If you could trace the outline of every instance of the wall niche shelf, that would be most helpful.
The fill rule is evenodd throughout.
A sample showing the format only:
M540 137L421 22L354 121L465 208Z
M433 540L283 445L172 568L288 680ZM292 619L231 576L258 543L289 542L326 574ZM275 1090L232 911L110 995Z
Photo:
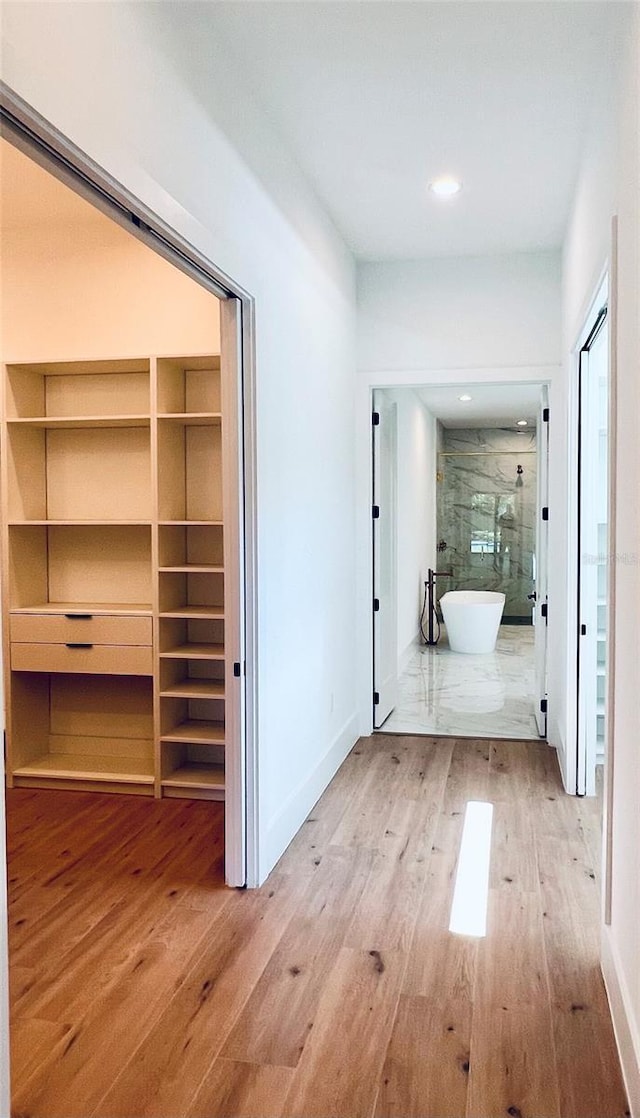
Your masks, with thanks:
M7 702L7 777L9 785L109 790L147 795L224 799L225 709L225 583L221 378L219 354L109 360L7 364L3 371L2 464L3 631Z

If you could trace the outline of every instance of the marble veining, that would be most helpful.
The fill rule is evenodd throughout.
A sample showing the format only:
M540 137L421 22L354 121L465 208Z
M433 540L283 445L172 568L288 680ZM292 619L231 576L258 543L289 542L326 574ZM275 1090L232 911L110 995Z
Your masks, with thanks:
M539 738L534 713L534 628L529 626L501 625L495 653L474 655L451 652L444 628L439 644L434 647L421 646L416 652L399 682L399 701L382 728L386 732L428 733L458 736L535 739Z
M437 567L453 571L452 580L439 586L440 594L447 589L468 589L501 591L505 593L505 617L530 618L532 609L528 596L533 590L537 496L535 432L494 429L444 429L438 462L437 532L441 545Z

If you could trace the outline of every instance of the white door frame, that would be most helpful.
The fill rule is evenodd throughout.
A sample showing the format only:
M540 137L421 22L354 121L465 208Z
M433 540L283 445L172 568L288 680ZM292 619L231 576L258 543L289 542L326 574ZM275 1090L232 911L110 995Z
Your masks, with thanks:
M535 720L541 738L547 739L547 721L548 694L547 681L548 659L547 655L548 637L548 518L543 518L542 509L549 506L549 432L550 414L548 386L544 385L541 390L541 397L538 416L536 449L537 453L536 522L535 598L533 616L534 628L535 682Z
M358 375L356 390L356 490L357 502L356 521L357 543L357 619L356 648L359 730L361 736L369 736L373 731L373 710L371 699L373 688L373 616L371 605L373 599L371 509L373 502L371 460L371 403L373 390L378 388L451 387L476 385L519 384L549 385L559 372L558 366L507 366L500 368L481 368L421 369L409 371L384 370L363 372Z
M373 722L376 729L380 729L398 702L398 647L397 626L398 604L397 535L398 428L397 421L397 403L388 400L383 390L373 390L372 395L372 418L376 416L377 422L372 422L372 472L374 505L372 511L373 582L372 606L373 610Z
M596 741L593 733L597 722L598 568L595 560L598 550L595 512L590 504L585 524L585 493L590 492L594 497L598 484L598 430L594 425L597 421L598 383L594 384L591 357L594 344L608 328L607 316L608 311L606 300L596 314L590 334L579 354L579 429L578 512L578 617L580 629L577 642L577 790L579 795L596 795ZM591 547L591 562L585 554L585 546ZM590 528L591 534L588 539L586 533Z
M579 385L581 352L592 330L599 308L607 301L608 279L608 262L601 272L582 318L582 325L571 351L570 379L568 388L567 471L567 611L566 742L560 758L564 787L569 794L584 795L586 791L583 775L586 771L585 757L579 759L578 716L578 677L580 626L578 603L579 581L579 539L578 535L579 517L579 416L580 398ZM613 443L611 439L611 401L610 414L609 470L612 470ZM613 480L610 471L609 490L609 503L611 516L611 496ZM609 524L609 545L611 550L613 525Z
M134 236L220 299L222 336L228 349L225 359L229 372L237 375L238 395L229 402L237 418L237 435L240 451L237 464L237 500L234 532L239 568L231 573L245 618L237 618L232 659L240 664L237 698L239 721L236 731L244 734L242 755L231 768L231 786L236 797L244 794L234 813L226 812L225 875L230 886L258 885L258 823L257 659L256 638L257 600L256 448L255 429L255 334L254 299L241 287L45 119L4 84L0 82L0 117L3 137ZM4 786L4 761L0 769Z

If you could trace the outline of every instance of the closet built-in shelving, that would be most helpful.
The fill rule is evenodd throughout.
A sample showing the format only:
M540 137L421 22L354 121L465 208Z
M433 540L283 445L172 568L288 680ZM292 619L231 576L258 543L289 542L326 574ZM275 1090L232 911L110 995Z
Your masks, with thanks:
M3 583L5 673L7 692L7 776L15 785L98 788L160 796L224 798L225 714L225 574L221 381L219 357L208 355L124 360L6 365L4 370L3 451Z

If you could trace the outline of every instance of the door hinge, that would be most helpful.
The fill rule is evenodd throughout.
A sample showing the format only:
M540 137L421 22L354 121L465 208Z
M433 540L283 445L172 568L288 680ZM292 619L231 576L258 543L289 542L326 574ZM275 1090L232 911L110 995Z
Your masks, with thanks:
M234 673L234 677L239 678L241 675L241 666L239 662L234 662L233 669Z
M379 705L380 701L380 699L379 692L375 691L373 693L373 702L374 706Z
M378 612L380 608L380 602L378 598L374 598L373 601L373 610L374 612Z
M542 416L543 422L548 423L549 421L550 410L549 407L545 407L542 412Z
M586 624L582 623L580 627L580 631L582 637L587 635L587 628Z
M542 617L548 620L548 605L546 602L541 604L540 611Z
M377 505L373 505L372 508L372 518L377 520L380 516L380 507Z
M549 508L546 506L542 508L542 520L545 521L549 521Z
M380 424L380 413L376 411L375 410L372 414L372 426L376 426Z
M546 698L540 701L540 712L546 714L548 709L548 703Z

